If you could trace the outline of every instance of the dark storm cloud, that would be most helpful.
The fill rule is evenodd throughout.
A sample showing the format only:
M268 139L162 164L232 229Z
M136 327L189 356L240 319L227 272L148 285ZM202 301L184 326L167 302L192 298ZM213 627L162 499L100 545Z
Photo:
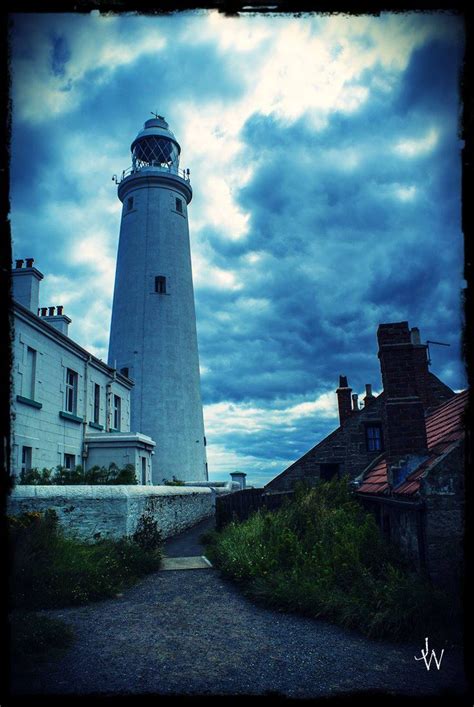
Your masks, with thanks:
M51 71L57 76L65 76L66 65L69 60L71 55L67 41L64 36L53 34L51 41L52 46L51 55Z
M316 396L335 383L340 372L348 375L355 390L363 391L365 382L380 383L376 350L376 329L380 322L406 320L429 337L448 341L452 349L435 351L439 372L450 356L455 362L446 382L455 386L463 375L459 351L459 297L461 270L461 245L459 237L459 149L453 128L457 120L456 86L459 49L435 42L414 54L398 90L382 96L376 91L356 113L331 115L327 127L317 132L304 117L289 126L271 116L253 115L243 127L244 153L256 166L252 179L238 194L240 206L250 214L250 232L244 243L248 250L267 253L272 258L263 265L244 266L242 262L243 243L224 246L211 236L219 263L223 256L244 285L243 290L229 294L198 294L202 316L211 318L219 300L219 308L232 312L231 322L212 321L214 330L200 326L200 349L210 369L203 380L205 402L267 400L296 393ZM422 141L431 125L437 132L438 144L407 154L396 147L405 140ZM264 298L269 305L262 312L256 311L251 298ZM429 85L428 69L437 66L438 78ZM350 149L356 152L356 164L346 165ZM254 442L260 455L264 454L258 435ZM249 306L238 307L248 296Z

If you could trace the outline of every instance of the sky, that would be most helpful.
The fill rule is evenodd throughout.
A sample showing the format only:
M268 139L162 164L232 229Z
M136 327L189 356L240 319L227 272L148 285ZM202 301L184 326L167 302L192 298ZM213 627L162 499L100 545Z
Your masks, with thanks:
M121 209L112 176L131 166L130 144L154 111L165 117L181 146L181 167L190 169L193 193L189 216L203 403L210 479L228 480L230 471L246 471L248 484L259 486L272 479L339 425L335 392L341 374L361 399L367 382L381 392L376 337L378 324L405 320L421 329L421 339L448 343L449 347L431 346L431 370L456 391L467 386L461 353L463 266L461 218L461 103L459 88L464 49L463 18L446 12L383 13L379 16L330 14L226 16L202 10L155 17L132 14L12 14L11 45L12 118L10 214L14 258L34 257L43 278L39 306L61 305L71 318L70 337L106 362Z

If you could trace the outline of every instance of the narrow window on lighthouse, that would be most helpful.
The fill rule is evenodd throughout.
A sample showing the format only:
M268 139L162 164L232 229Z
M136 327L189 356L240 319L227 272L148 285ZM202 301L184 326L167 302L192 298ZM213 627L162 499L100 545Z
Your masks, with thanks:
M156 276L155 279L155 292L159 294L166 294L166 277L164 276Z
M177 198L176 199L176 211L180 212L178 213L183 213L183 207L181 199Z
M129 211L133 209L134 203L134 197L129 197L127 200L127 211Z

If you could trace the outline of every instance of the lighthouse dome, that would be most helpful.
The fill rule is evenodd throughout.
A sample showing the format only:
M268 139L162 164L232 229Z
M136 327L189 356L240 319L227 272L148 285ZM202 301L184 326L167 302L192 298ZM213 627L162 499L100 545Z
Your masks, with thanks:
M179 164L180 146L165 120L161 115L145 122L143 130L139 132L131 146L133 168L136 170L146 167L150 167L167 168L173 171L178 171Z

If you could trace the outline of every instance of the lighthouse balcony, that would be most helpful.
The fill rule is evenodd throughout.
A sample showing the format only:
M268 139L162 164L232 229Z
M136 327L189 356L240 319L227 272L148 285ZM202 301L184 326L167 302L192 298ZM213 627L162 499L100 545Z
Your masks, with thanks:
M141 165L131 166L122 172L120 183L126 178L132 175L136 175L144 173L154 173L156 172L165 173L179 177L187 182L190 182L190 173L189 169L178 169L175 165L171 165L154 162L150 163L145 163Z

